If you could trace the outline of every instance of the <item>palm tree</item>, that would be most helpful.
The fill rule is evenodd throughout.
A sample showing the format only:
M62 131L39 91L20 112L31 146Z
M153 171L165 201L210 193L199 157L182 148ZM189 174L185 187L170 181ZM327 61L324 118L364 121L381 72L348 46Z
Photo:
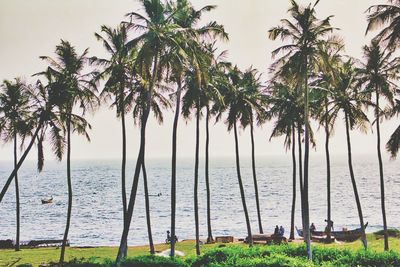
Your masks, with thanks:
M334 30L330 24L331 16L321 20L317 19L315 8L319 1L313 5L309 4L306 8L301 7L293 0L291 0L291 6L288 11L292 17L292 21L285 19L281 20L282 26L272 28L269 32L270 39L275 40L280 37L283 41L289 39L291 42L280 47L273 52L273 56L283 52L285 54L277 61L284 63L288 60L292 61L298 66L298 70L297 86L304 89L304 101L305 137L304 172L304 183L301 188L302 196L303 224L304 238L307 245L308 257L310 260L312 257L310 241L309 220L308 185L309 141L310 143L309 122L309 99L308 76L317 62L317 57L320 45L331 40L324 38Z
M260 208L258 188L258 184L256 174L254 134L254 125L256 120L258 126L265 122L265 107L267 103L267 99L265 93L261 89L260 75L257 74L257 69L250 68L243 73L242 81L244 89L244 108L248 110L242 114L241 125L244 129L245 128L250 125L250 132L252 152L252 165L253 181L254 185L257 214L259 230L260 234L263 234L262 222ZM249 116L246 119L245 116Z
M126 242L133 213L139 177L145 156L145 137L147 121L150 113L152 101L157 83L163 75L163 68L159 63L162 56L167 53L169 48L178 46L179 26L173 23L171 14L169 13L166 5L160 0L141 0L146 15L142 15L133 11L127 15L131 18L131 22L127 22L128 27L139 32L139 36L127 42L127 48L139 48L135 63L138 74L144 82L145 95L143 100L142 111L140 120L141 126L141 136L139 154L137 159L132 187L127 212L127 220L123 231L116 261L119 263L122 257L126 255L127 247L127 242Z
M196 254L200 255L199 221L198 206L198 180L199 158L199 149L200 127L200 122L202 103L203 92L207 79L205 76L207 68L211 63L211 57L204 48L198 47L196 52L198 56L196 60L199 68L187 70L185 74L185 82L187 89L182 101L183 102L182 111L183 117L189 118L192 110L194 109L196 121L195 154L194 179L194 206L195 224L196 246ZM201 57L200 54L204 54Z
M2 135L6 142L13 141L14 151L14 168L16 168L18 163L18 155L17 157L18 149L18 136L22 139L21 146L27 136L29 136L34 125L31 117L30 101L30 97L27 85L18 78L13 81L3 80L2 91L0 94L0 112L2 115L0 118L0 123ZM15 250L20 251L20 203L19 194L18 175L16 172L15 177L16 212L16 239Z
M199 150L200 118L202 114L201 111L204 106L206 109L206 131L205 164L205 176L207 199L207 226L208 230L207 241L209 243L213 242L211 223L211 205L208 167L209 157L209 122L210 116L216 112L211 105L212 102L217 105L222 103L222 96L219 90L219 85L221 81L221 68L225 63L219 61L222 57L214 57L214 51L213 44L206 44L202 43L196 50L196 68L187 69L185 82L186 86L186 92L183 98L183 104L182 113L185 118L189 118L192 110L195 110L196 124L196 143L195 156L194 187L195 224L196 234L196 253L200 254L199 224L198 209L198 184Z
M330 101L331 93L334 89L334 82L336 78L336 68L341 62L341 56L340 52L342 51L344 46L334 47L335 48L327 47L323 48L320 54L320 61L318 65L319 73L314 77L314 80L312 84L315 90L314 91L317 95L317 107L314 113L317 120L324 129L325 133L325 152L327 172L327 225L326 232L327 236L326 241L331 242L332 241L331 236L332 225L331 210L331 167L329 146L331 135L332 135L336 117L330 117Z
M36 83L35 86L27 88L31 99L30 106L32 111L31 116L35 128L30 141L24 152L21 156L13 170L9 176L0 194L0 204L12 181L16 175L20 167L21 167L36 141L38 141L38 169L40 172L43 168L44 161L43 154L43 147L42 143L45 135L50 130L50 140L52 149L58 160L62 159L64 148L63 124L61 122L60 118L61 116L56 104L59 101L60 95L53 89L57 86L53 86L56 82L53 78L49 69L42 73L48 81L48 85L44 85L39 79Z
M60 44L56 46L55 52L57 56L57 60L47 56L40 57L50 64L49 68L56 81L54 89L60 96L59 100L56 104L61 112L61 118L65 126L65 133L67 140L67 172L68 200L67 219L60 256L60 265L62 266L64 261L65 249L69 231L72 208L72 195L71 162L71 136L73 130L79 134L83 134L89 142L90 140L87 130L91 128L90 124L81 116L73 113L74 107L78 104L82 111L83 116L87 109L94 109L98 100L94 93L96 86L93 80L96 74L93 72L86 74L82 74L87 58L88 48L80 55L77 54L75 48L67 41L61 40Z
M146 106L147 93L146 84L145 86L146 81L141 80L140 76L136 76L131 79L131 86L125 99L126 106L127 110L132 110L135 125L140 124L143 117L143 113ZM147 225L148 234L149 242L149 249L151 254L155 254L155 250L152 235L151 225L150 206L147 175L145 164L145 160L143 160L142 168L143 174L143 180L145 200L146 221ZM153 112L155 118L158 123L161 124L163 123L164 119L162 112L163 109L168 109L171 107L168 99L161 93L154 91L153 93L153 97L151 100L150 107ZM162 87L167 90L170 89L162 85L157 84L158 87Z
M129 107L129 103L126 103L127 90L131 87L131 75L129 65L130 64L132 51L129 53L126 47L127 37L127 30L125 25L121 24L115 29L103 25L100 31L104 34L104 38L101 34L95 33L97 40L101 41L104 47L110 55L110 59L102 59L95 57L91 57L91 63L104 68L99 77L107 80L101 94L101 95L105 100L113 96L113 101L112 106L116 106L116 115L121 118L122 144L121 185L123 212L123 221L126 225L127 218L126 214L127 210L126 189L126 133L125 114Z
M365 234L365 228L363 215L357 187L352 164L352 155L350 135L350 131L357 127L362 131L366 131L368 119L362 108L364 106L371 105L370 101L366 98L366 94L359 92L356 79L356 71L351 60L348 61L341 64L337 69L337 75L335 81L335 87L332 93L332 98L330 112L330 120L338 116L339 110L343 111L345 123L348 154L348 163L350 176L355 197L359 218L362 235L361 239L365 249L367 247L367 242Z
M248 125L250 117L248 103L251 101L248 97L249 92L246 87L243 86L243 74L236 66L230 69L227 74L228 82L227 87L222 91L225 99L225 107L221 107L221 112L226 109L228 114L227 115L226 123L228 127L228 131L234 130L235 145L236 163L237 175L243 209L245 217L247 229L247 239L249 246L253 246L253 241L250 222L248 212L243 184L241 176L238 138L237 127L238 122L242 125Z
M209 74L207 75L208 81L203 88L201 97L202 106L206 108L205 121L206 138L205 143L205 181L206 187L207 209L207 228L208 232L207 239L207 243L213 243L214 241L212 234L211 219L211 192L210 188L209 167L209 140L210 142L209 125L211 116L217 115L217 113L213 106L225 105L224 104L223 96L220 91L220 86L226 82L226 79L224 79L224 68L228 63L224 61L225 57L226 51L222 51L218 56L215 56L216 50L213 43L207 46L207 50L208 50L212 58L211 65L208 70Z
M372 41L371 45L363 47L363 51L365 63L362 63L358 72L359 80L365 89L366 93L371 94L375 94L375 121L377 137L377 149L379 168L381 196L381 204L384 232L384 247L385 251L389 250L389 246L385 204L385 192L383 166L381 151L380 123L381 119L380 97L384 97L388 102L393 104L393 95L397 87L394 82L399 79L398 72L398 68L399 58L391 59L392 54L384 51L376 41Z
M171 244L170 255L173 258L175 254L175 246L176 226L175 228L176 222L176 167L177 145L177 130L180 111L181 101L181 94L183 89L182 82L184 69L185 65L180 63L181 59L180 57L173 57L178 61L171 60L168 62L174 62L171 80L176 80L177 88L175 95L176 98L175 103L175 111L173 124L172 141L172 157L171 180L171 239L170 246Z
M298 91L293 89L293 85L294 81L284 76L283 81L276 80L271 83L270 88L271 92L268 101L270 107L267 112L268 119L276 118L270 139L284 135L285 139L284 144L286 149L292 148L292 171L293 179L291 217L290 239L294 240L295 221L296 193L296 173L297 169L296 162L296 137L297 123L302 120L302 114L303 106L299 97Z
M382 4L374 5L368 8L366 12L369 13L367 17L368 23L366 31L366 34L371 31L377 30L378 28L385 27L381 29L375 38L381 44L385 45L386 49L390 49L393 50L399 47L400 33L399 29L400 27L400 0L388 0L386 4Z
M173 14L173 20L180 27L185 30L181 40L182 42L181 46L185 52L184 58L178 53L171 53L172 59L166 60L171 63L172 75L172 80L177 84L175 113L173 125L172 144L172 164L171 187L171 237L175 236L176 193L176 165L177 129L180 110L182 90L185 88L183 76L187 68L191 68L200 75L201 69L200 69L198 57L203 55L196 52L199 45L204 38L210 36L215 37L228 38L222 26L213 21L204 26L198 27L199 22L204 12L208 12L216 8L216 6L208 5L197 10L186 0L179 0L174 3L170 2L170 8ZM213 241L212 235L209 204L207 208L208 220L208 241ZM171 256L174 256L175 248L175 239L171 238ZM207 203L209 203L209 196L208 175L206 175L207 199ZM173 52L179 52L178 48Z

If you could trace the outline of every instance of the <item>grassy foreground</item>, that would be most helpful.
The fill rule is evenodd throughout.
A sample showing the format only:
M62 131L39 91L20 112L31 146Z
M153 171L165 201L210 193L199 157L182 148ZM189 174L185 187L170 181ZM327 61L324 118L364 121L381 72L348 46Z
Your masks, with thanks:
M60 248L38 248L34 249L23 249L17 253L13 250L0 250L0 266L16 266L20 264L24 264L29 263L36 266L50 262L57 262L59 258L60 252ZM70 247L66 249L66 255L65 260L68 261L75 258L79 259L83 258L87 259L96 258L95 261L100 262L106 259L115 259L118 249L117 247L102 247L86 248ZM195 256L195 244L193 240L177 242L176 249L183 252L188 256ZM149 254L149 250L148 246L135 246L133 247L129 247L128 253L129 257ZM169 245L165 244L159 244L154 246L157 252L169 249ZM203 252L219 246L219 244L202 245Z
M57 262L59 257L60 250L57 248L40 248L36 249L25 249L18 252L11 250L0 250L0 266L17 266L17 265L30 263L34 266L37 266L51 262ZM79 259L83 258L92 260L95 262L102 262L106 259L114 259L117 252L117 247L76 248L72 247L73 248L67 248L66 255L66 262L75 258ZM314 244L314 246L321 248L330 248L347 249L351 251L359 251L362 247L360 240L349 243L337 243L325 245L326 244ZM367 239L368 237L369 246L371 251L379 252L383 252L383 241L382 237L374 234L368 234ZM184 252L186 256L195 256L195 246L194 241L188 240L177 243L177 250ZM136 246L134 247L130 247L128 253L129 257L139 256L148 254L148 246ZM400 253L400 237L390 237L390 244L391 250ZM220 246L222 244L214 244L206 245L201 245L202 253L204 253ZM160 244L155 246L157 251L162 251L169 248L169 246L165 244ZM243 244L230 244L226 247L247 247Z

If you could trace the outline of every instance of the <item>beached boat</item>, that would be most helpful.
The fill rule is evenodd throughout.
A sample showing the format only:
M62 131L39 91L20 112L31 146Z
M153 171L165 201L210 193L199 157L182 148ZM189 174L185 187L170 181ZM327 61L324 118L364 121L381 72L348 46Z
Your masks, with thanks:
M362 235L362 229L360 228L356 228L358 229L343 231L336 231L332 232L332 235L337 239L335 240L342 241L351 242L356 240L360 238ZM368 221L364 226L364 231L368 225Z
M20 241L20 247L23 248L29 248L48 247L60 247L62 244L63 240L47 239L49 240L44 239L42 240L41 240ZM10 239L6 239L8 240L0 240L0 249L14 249L15 247L15 241ZM66 241L66 246L70 246L69 240Z
M361 228L357 228L352 230L332 231L331 236L337 240L340 241L352 242L360 238L362 234L362 230ZM326 237L326 233L323 231L313 231L311 234L311 239L319 240L322 238ZM300 229L296 228L297 234L301 237L303 237L303 231ZM364 229L368 226L368 222L364 225Z

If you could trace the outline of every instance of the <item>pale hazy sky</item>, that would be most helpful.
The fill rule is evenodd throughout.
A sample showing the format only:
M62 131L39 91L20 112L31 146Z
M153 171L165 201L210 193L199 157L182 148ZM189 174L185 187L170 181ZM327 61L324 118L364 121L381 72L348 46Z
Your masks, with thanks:
M99 31L101 25L117 26L127 12L140 10L139 2L131 0L30 0L0 0L0 7L0 79L9 79L20 76L30 79L30 75L44 69L45 65L38 57L42 55L52 55L55 47L61 39L70 41L80 53L86 48L90 47L90 55L105 56L102 46L94 37L94 32ZM213 19L224 25L231 39L220 47L229 50L229 59L243 69L253 65L267 77L267 69L271 62L271 51L282 43L278 41L274 42L268 39L267 32L271 27L278 25L281 18L288 17L286 12L290 1L278 0L192 0L193 4L198 7L208 4L215 4L219 7L204 18ZM383 1L361 0L321 0L317 8L319 19L334 14L332 25L341 29L339 33L345 40L347 54L358 58L361 54L361 47L369 41L369 36L365 37L366 20L364 11L371 5ZM104 107L88 118L94 128L90 134L93 142L87 143L82 136L75 136L72 141L72 153L74 159L111 158L119 158L121 153L121 144L120 121L115 118L115 111ZM161 127L151 120L147 132L147 157L168 157L171 153L172 123L173 111L165 111L165 122ZM227 133L225 124L220 123L211 127L210 156L233 156L234 150L233 133ZM272 124L267 124L261 129L256 130L256 155L285 155L282 137L268 142ZM179 121L178 151L179 157L192 157L194 153L195 130L194 122ZM374 154L376 149L376 137L370 132L366 135L352 132L353 152L357 154ZM335 135L331 142L332 154L346 154L346 139L342 120L338 120ZM139 139L138 129L133 126L133 122L129 119L128 136L128 154L130 158L136 158ZM248 131L240 131L241 155L250 156L250 139ZM382 140L386 142L398 123L396 119L382 124ZM323 154L324 134L321 130L316 134L317 148L312 152L314 156ZM11 159L11 146L2 146L1 159ZM202 124L201 149L204 145L204 120ZM36 152L32 151L31 160L36 156ZM309 1L297 1L305 5Z

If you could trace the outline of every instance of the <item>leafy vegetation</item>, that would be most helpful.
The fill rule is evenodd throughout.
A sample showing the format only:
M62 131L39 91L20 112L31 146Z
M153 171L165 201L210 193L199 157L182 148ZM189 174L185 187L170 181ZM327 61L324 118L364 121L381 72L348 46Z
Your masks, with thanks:
M205 245L209 246L201 256L196 257L194 242L190 242L191 256L184 258L177 257L173 258L150 255L143 255L146 252L142 251L142 255L125 258L121 260L120 266L128 267L133 266L172 266L196 267L205 266L211 267L234 266L309 266L355 266L399 266L400 262L400 243L397 252L393 251L387 252L377 252L373 250L363 250L358 244L358 249L354 249L333 248L328 245L313 245L313 261L307 261L307 250L305 245L294 244L275 246L263 246L257 245L250 248L243 245L230 245L219 247L212 245ZM108 267L114 266L114 262L107 257L96 258L92 256L90 257L73 259L65 263L65 266L93 267L102 266ZM37 266L38 262L31 265L26 263L17 266Z

